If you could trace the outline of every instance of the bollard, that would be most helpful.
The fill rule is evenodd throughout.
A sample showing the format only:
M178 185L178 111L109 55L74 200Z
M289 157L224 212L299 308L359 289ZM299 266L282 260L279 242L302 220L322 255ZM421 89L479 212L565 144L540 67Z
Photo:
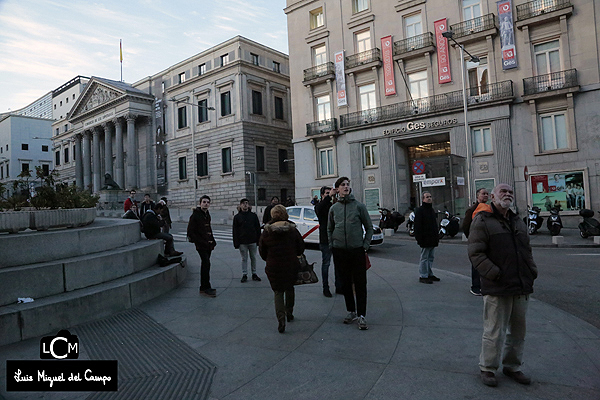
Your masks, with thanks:
M386 228L388 229L384 229L384 236L393 236L394 232L394 230L390 228Z
M556 245L560 245L564 244L564 236L552 236L552 244Z

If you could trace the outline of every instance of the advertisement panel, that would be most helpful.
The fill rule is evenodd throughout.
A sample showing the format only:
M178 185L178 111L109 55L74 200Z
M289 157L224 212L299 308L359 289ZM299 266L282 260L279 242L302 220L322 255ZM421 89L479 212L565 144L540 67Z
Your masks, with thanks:
M515 68L519 65L517 63L515 41L511 0L499 0L497 3L500 26L501 49L502 55L502 65L504 70Z
M345 84L345 78L344 55L343 51L334 54L335 64L335 70L337 90L337 103L338 107L345 106L347 105L347 100Z
M539 207L544 211L549 211L554 207L560 207L561 210L580 210L585 208L586 203L584 174L583 171L570 171L568 172L557 172L545 174L530 174L530 180L533 206Z
M393 53L392 44L393 46L392 35L381 38L382 53L383 59L383 64L385 87L385 96L396 95L395 85L394 68L393 57Z
M434 22L434 26L436 38L438 62L438 80L440 84L451 82L451 75L449 61L448 40L442 36L442 33L448 30L447 24L447 20L445 18Z

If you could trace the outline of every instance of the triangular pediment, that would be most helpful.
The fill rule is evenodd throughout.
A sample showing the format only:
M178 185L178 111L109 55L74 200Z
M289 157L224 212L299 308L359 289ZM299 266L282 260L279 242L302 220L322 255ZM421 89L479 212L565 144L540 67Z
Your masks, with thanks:
M101 107L105 104L118 98L126 95L125 91L119 88L113 86L106 82L98 80L93 76L84 90L77 100L69 116L69 119L75 118L80 115L89 113L89 112Z

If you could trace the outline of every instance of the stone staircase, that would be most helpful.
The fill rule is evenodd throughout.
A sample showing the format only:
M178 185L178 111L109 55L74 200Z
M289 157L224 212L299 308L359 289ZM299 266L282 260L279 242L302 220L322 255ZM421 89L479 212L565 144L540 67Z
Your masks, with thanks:
M61 329L105 317L136 306L169 291L179 285L185 278L185 257L182 264L173 264L162 268L157 265L157 255L163 253L162 240L147 240L141 236L138 221L107 218L97 218L92 224L79 228L0 235L0 346L47 334L54 334ZM17 304L17 298L34 298L33 302Z

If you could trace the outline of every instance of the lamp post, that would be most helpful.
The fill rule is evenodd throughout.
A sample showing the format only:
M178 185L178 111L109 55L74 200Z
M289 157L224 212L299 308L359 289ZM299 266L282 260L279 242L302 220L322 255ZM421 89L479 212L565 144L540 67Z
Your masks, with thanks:
M470 61L477 64L480 60L478 57L471 54L459 43L454 38L454 32L450 31L442 32L442 36L453 41L455 45L459 47L461 51L460 55L462 88L463 96L463 104L464 120L466 144L466 161L467 165L466 174L467 197L465 207L468 206L471 199L471 141L467 113L467 105L466 82L464 63L464 53L466 52L470 57Z

